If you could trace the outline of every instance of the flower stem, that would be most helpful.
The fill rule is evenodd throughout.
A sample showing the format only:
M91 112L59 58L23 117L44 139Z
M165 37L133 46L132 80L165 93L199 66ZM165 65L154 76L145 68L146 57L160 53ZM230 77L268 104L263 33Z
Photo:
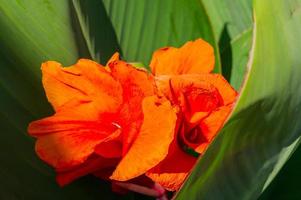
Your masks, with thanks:
M156 183L154 184L153 188L151 188L139 185L133 183L123 182L113 182L117 185L128 190L142 194L153 197L157 198L157 200L168 200L165 194L165 190L160 184Z

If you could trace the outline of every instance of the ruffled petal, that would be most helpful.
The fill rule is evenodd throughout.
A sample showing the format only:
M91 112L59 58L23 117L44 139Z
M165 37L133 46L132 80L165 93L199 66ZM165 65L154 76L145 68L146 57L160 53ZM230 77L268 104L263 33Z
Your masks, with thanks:
M191 74L210 73L214 68L214 61L215 63L214 55L214 51L210 44L201 39L196 40L188 42L180 48L176 48L170 47L162 48L156 51L153 55L150 65L153 75L172 75L187 74Z
M154 96L144 98L143 105L144 120L139 134L137 138L128 152L125 156L120 162L111 177L111 179L121 181L125 181L136 177L144 173L156 165L166 157L168 153L169 146L174 138L176 122L177 118L176 114L174 110L168 101L163 99L159 99Z
M187 74L186 75L166 76L160 76L156 78L156 83L159 91L171 101L175 105L179 106L184 117L182 128L183 130L179 132L181 140L183 140L184 144L194 149L199 153L203 153L207 147L211 142L219 130L223 125L232 108L232 105L236 98L237 93L225 79L221 75L215 74L201 74L197 75Z
M166 189L172 191L178 190L184 181L194 165L197 160L198 159L186 153L182 150L181 150L176 141L174 141L170 148L169 152L166 158L155 167L148 171L146 174L149 177L155 182L160 184L161 185Z
M50 117L47 117L43 119L31 122L28 127L28 133L34 137L38 137L49 134L54 133L58 133L66 131L73 131L85 129L90 130L94 130L92 129L98 130L101 132L107 132L112 133L119 128L112 122L116 115L107 113L101 113L103 114L98 113L97 120L95 120L95 116L87 116L83 111L88 106L79 104L73 104L76 105L73 109L64 109L54 115Z
M152 77L144 70L138 69L122 61L118 60L118 56L116 55L111 58L111 60L108 65L109 65L112 76L121 83L123 91L123 104L119 114L120 116L119 124L122 129L123 143L122 149L123 154L124 156L136 138L140 128L143 121L142 102L145 97L153 95L154 91L154 81Z
M232 103L233 103L237 95L237 93L225 79L221 75L217 74L208 74L192 75L188 75L166 76L160 76L156 77L156 84L159 91L169 99L172 103L180 106L183 113L188 117L195 118L195 114L198 112L210 112L218 107ZM205 113L199 113L203 116Z
M201 75L194 76L190 75L179 75L177 76L162 76L157 78L156 81L158 89L161 92L174 104L172 105L177 105L181 108L181 112L184 114L186 121L192 124L196 124L205 117L213 110L220 106L223 102L218 90L211 84L201 80Z
M223 126L232 109L232 104L229 105L220 107L216 110L212 112L209 116L202 121L199 126L200 126L203 138L204 136L206 141L207 142L205 142L201 144L197 147L194 149L199 153L204 153L204 152L208 146L212 141L218 132Z
M48 99L56 111L61 106L74 99L97 102L97 105L101 105L101 107L98 106L99 111L113 111L117 109L122 101L121 97L122 90L120 84L100 65L90 60L85 59L81 59L74 66L63 68L61 64L53 61L49 61L42 64L42 70L43 76L42 80Z
M200 76L199 75L199 80L207 83L210 84L215 87L218 91L223 100L223 105L227 105L233 103L235 100L238 94L234 89L227 81L222 75L218 74L204 74Z
M53 106L56 112L54 116L33 122L28 126L28 133L38 138L36 145L36 150L40 158L57 169L65 169L76 166L82 163L93 153L96 146L102 142L112 140L113 134L118 128L114 123L117 118L115 114L119 111L122 103L122 88L119 82L107 71L100 65L89 60L81 59L73 66L64 68L58 63L50 61L42 64L43 79L43 83L48 99Z
M105 142L111 140L115 137L114 133L117 129L117 127L105 120L106 116L102 116L103 120L97 121L72 120L56 114L57 115L33 122L29 125L28 132L32 135L38 138L36 144L36 152L42 160L59 170L69 168L81 164L93 153L96 146L102 142Z

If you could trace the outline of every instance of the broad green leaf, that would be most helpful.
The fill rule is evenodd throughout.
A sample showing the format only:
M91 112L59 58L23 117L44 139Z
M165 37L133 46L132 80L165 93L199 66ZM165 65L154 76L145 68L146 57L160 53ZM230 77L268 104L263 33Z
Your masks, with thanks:
M101 0L96 0L82 1L78 0L72 0L71 11L74 23L77 25L79 36L84 39L81 42L81 48L87 48L88 54L83 56L91 57L94 60L105 64L112 55L116 52L120 50L116 35L110 20L107 15L105 8Z
M252 16L252 0L201 0L204 6L212 24L213 30L215 35L219 40L221 43L223 38L227 34L230 40L237 37L242 33L246 31L251 28L253 23ZM220 45L221 48L225 45Z
M217 41L213 34L211 24L200 0L150 0L125 0L121 1L107 0L103 0L107 13L115 30L120 46L122 54L125 60L132 62L138 61L143 62L145 66L148 66L152 53L157 49L166 46L174 46L178 47L182 45L186 42L198 38L202 38L209 42L215 48L216 58L216 72L221 72L218 45Z
M301 17L300 0L274 0L271 4L271 0L254 0L254 8L255 26L252 50L250 56L247 75L236 106L231 117L194 169L192 174L178 194L176 199L256 199L269 184L296 148L299 143L301 131L301 81L299 77L301 73L301 58L299 54L299 48L301 44Z
M221 57L223 68L223 75L230 83L236 90L239 90L244 78L244 74L246 73L246 67L249 55L249 52L251 48L252 38L252 29L248 29L247 31L243 32L231 41L221 52Z
M221 59L222 71L224 76L231 84L235 89L239 89L241 85L246 68L248 53L251 47L252 33L252 26L253 22L252 17L252 0L202 0L203 4L211 22L215 37L218 41L219 45Z
M0 151L0 158L1 162L0 169L0 199L109 199L114 199L119 196L111 193L110 185L104 183L93 177L88 177L74 183L64 188L60 188L55 182L54 170L45 165L42 161L38 159L34 151L34 139L28 136L26 132L28 123L34 119L40 118L51 114L50 109L45 97L40 80L40 64L46 60L56 60L66 65L74 63L82 53L83 49L78 50L78 37L74 30L73 18L71 18L71 9L69 1L54 0L50 1L44 0L25 1L19 0L0 0L0 91L0 126L1 130Z
M296 200L300 199L301 195L300 186L299 180L300 182L301 173L300 169L301 163L301 148L300 144L297 150L296 150L292 156L281 170L277 175L271 184L264 192L259 199L262 200L285 199L290 200Z
M42 89L40 81L40 64L46 60L57 60L65 64L71 64L76 61L78 55L77 46L70 22L69 7L67 2L55 1L50 2L41 0L24 2L15 0L10 1L0 0L0 39L1 47L0 51L1 57L1 68L0 79L1 83L15 98L19 98L18 102L36 114L42 113L46 106ZM35 99L35 104L31 101Z
M78 57L77 45L71 25L69 6L67 1L44 1L40 0L34 1L27 1L15 0L9 1L1 0L0 14L1 24L1 35L0 39L2 47L1 50L6 50L3 54L12 55L20 61L27 57L27 62L22 64L33 71L35 75L39 75L39 67L32 67L40 64L41 62L48 59L55 59L59 60L65 64L72 64Z

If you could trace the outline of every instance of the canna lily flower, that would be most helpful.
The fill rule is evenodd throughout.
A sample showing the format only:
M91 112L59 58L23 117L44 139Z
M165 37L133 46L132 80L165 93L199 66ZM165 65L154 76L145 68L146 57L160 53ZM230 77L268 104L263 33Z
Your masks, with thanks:
M57 62L49 61L42 64L43 82L47 98L52 105L55 111L54 115L31 123L28 128L29 134L37 138L35 149L40 158L50 165L55 168L58 173L57 180L60 185L64 185L79 177L95 172L99 176L108 177L108 171L113 171L120 159L125 155L140 131L141 125L145 123L151 123L143 119L142 104L143 99L154 94L153 78L147 74L144 70L139 70L118 59L118 54L115 54L107 67L104 67L92 61L84 59L79 60L76 64L70 67L63 67Z
M123 182L136 182L140 180L150 179L171 191L178 190L195 163L197 158L186 151L191 149L201 155L212 141L223 124L230 112L237 93L221 75L211 73L214 66L214 55L212 47L207 43L200 39L193 42L189 42L180 48L162 48L155 52L150 65L151 73L138 69L120 60L118 54L113 55L106 67L89 60L83 59L71 67L62 67L59 63L51 61L42 64L43 82L47 98L55 110L55 115L30 123L28 133L37 138L36 151L40 158L56 169L58 184L64 185L86 174L92 174L103 179L115 181L115 186L124 186Z
M127 156L133 158L127 162L126 158L119 163L111 178L123 181L144 173L154 181L160 184L165 188L172 191L178 190L195 163L197 158L187 153L187 149L192 149L196 152L201 155L212 141L230 113L237 94L227 81L220 75L211 73L214 67L214 52L212 47L204 41L200 39L193 42L189 42L179 49L171 47L157 50L154 54L150 65L152 73L155 77L155 81L157 90L155 95L147 98L147 105L143 105L145 119L153 117L153 122L165 124L164 129L164 133L161 132L163 127L159 127L153 132L148 132L149 141L145 141L146 135L142 140L139 135L135 141L142 146L139 147L134 144L129 151ZM140 157L140 163L133 163L134 158ZM147 107L151 104L157 105L148 110ZM131 166L131 170L125 170L125 166ZM152 151L145 151L147 147L151 147ZM177 115L177 121L173 119L174 115ZM167 106L172 108L167 109L163 109ZM174 123L166 123L171 121Z

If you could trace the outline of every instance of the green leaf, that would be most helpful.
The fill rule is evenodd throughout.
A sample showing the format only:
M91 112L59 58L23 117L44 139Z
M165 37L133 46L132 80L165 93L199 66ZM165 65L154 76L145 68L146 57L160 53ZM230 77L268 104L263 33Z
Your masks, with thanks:
M250 55L248 72L236 106L231 117L199 162L183 187L179 192L176 199L232 199L256 199L269 184L299 144L301 129L301 81L299 77L301 73L301 58L299 54L299 48L301 44L301 16L301 0L276 0L272 2L268 0L254 0L255 27L252 50Z
M202 2L198 0L163 0L154 0L150 1L144 0L127 0L121 1L107 0L103 0L107 13L112 22L114 28L119 42L122 54L125 60L132 62L138 61L148 65L152 54L156 49L166 46L174 46L178 47L182 45L186 42L198 38L202 38L209 42L215 49L216 61L215 72L221 72L218 45L217 41L213 34L211 24L205 11Z
M144 68L144 69L148 67L144 66L144 64L143 63L135 62L131 62L133 63L128 63L137 68Z
M231 41L231 43L224 48L221 52L221 58L223 66L223 75L237 91L240 87L241 86L243 81L244 75L246 72L246 67L249 55L249 50L251 49L252 39L252 29L248 29L247 31L243 32Z
M30 1L14 0L8 1L0 0L0 125L2 137L0 141L0 177L2 181L0 185L0 199L115 199L120 196L111 193L109 185L92 177L84 178L64 188L59 188L55 182L54 171L37 158L34 151L34 139L27 136L26 129L28 122L51 114L50 107L47 102L40 81L40 63L46 60L56 60L66 65L72 64L80 57L91 57L104 63L118 49L128 61L142 61L148 65L152 51L163 46L180 46L186 41L201 37L208 41L215 47L217 58L216 71L220 71L218 45L223 48L220 56L228 59L231 52L232 61L224 60L225 75L231 73L228 77L235 87L239 87L247 50L250 45L251 32L249 27L252 23L250 1L228 0L180 0L150 1L144 0L105 1L91 0L87 1L35 0ZM300 0L275 0L272 5L268 0L255 1L257 29L254 47L254 56L250 63L250 71L234 114L201 161L196 171L178 197L194 197L242 199L255 198L270 182L297 145L300 130L300 84L297 77L300 72L300 60L297 49L300 45Z
M202 0L203 3L212 25L215 37L218 41L221 56L221 60L222 70L224 76L232 85L235 89L239 89L241 85L246 68L248 53L251 47L252 33L252 26L253 22L252 17L252 0L246 0Z
M112 192L110 184L92 176L82 178L63 188L59 187L55 181L55 172L36 156L34 149L34 139L29 137L26 130L29 122L53 114L47 101L42 87L40 66L43 61L50 60L55 60L65 65L70 65L76 62L79 57L93 57L105 61L114 52L119 49L114 31L105 13L103 4L98 0L80 1L40 0L30 1L14 0L8 1L0 0L0 42L1 46L0 51L0 127L1 131L0 150L0 179L4 181L0 182L0 199L101 199L146 199L150 199L142 195L132 194L121 196ZM101 19L101 24L96 24Z
M74 35L70 24L69 7L67 2L55 1L50 2L40 0L27 2L14 0L10 1L0 0L0 39L1 47L0 51L1 57L1 66L0 81L15 98L19 98L18 102L36 114L44 113L46 106L42 89L40 81L40 66L43 61L48 60L57 60L65 64L70 64L76 61L78 54ZM31 101L35 98L36 104Z
M300 199L301 196L300 185L299 183L301 175L300 167L301 165L301 148L300 144L297 150L296 150L292 156L281 170L277 175L271 184L264 192L260 197L259 199L261 200L265 200L282 199L295 200Z
M72 0L71 12L75 26L78 30L78 38L81 44L80 49L86 49L81 56L89 57L98 62L105 64L108 60L115 52L120 51L120 49L115 32L111 23L111 22L106 13L106 11L102 1L96 0L83 1L77 0Z
M203 2L204 6L212 24L213 30L216 37L221 40L226 29L229 36L230 40L237 37L242 33L246 31L251 28L253 23L252 16L252 0L212 0L200 0ZM224 47L221 44L220 47Z
M93 177L87 177L64 188L60 188L55 182L55 175L54 170L45 165L42 161L38 159L34 151L34 139L28 136L26 132L28 123L34 119L40 118L51 114L50 107L47 102L42 87L40 80L40 64L46 60L56 60L66 65L73 64L78 58L81 52L78 48L77 35L74 31L75 28L72 21L70 5L68 1L55 0L50 1L44 0L25 1L17 0L6 1L0 0L0 42L1 46L0 51L0 126L1 130L0 151L0 158L1 162L0 169L0 199L115 199L119 195L112 194L110 185L104 183Z

